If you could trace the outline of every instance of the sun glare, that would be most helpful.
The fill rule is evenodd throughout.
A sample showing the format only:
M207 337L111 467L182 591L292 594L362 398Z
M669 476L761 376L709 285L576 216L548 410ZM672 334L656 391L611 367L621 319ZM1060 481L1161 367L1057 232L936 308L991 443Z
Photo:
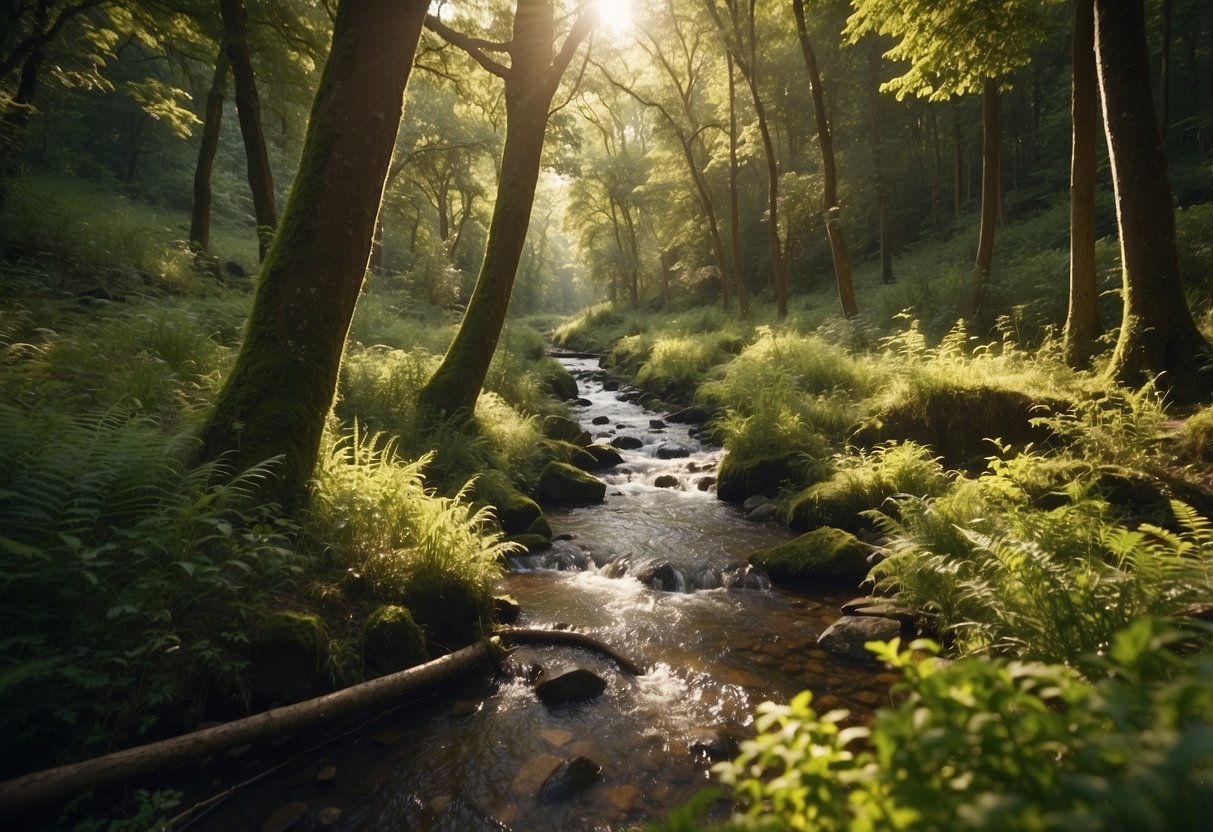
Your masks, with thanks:
M595 0L595 10L599 21L606 31L614 35L622 34L632 25L632 5L631 0Z

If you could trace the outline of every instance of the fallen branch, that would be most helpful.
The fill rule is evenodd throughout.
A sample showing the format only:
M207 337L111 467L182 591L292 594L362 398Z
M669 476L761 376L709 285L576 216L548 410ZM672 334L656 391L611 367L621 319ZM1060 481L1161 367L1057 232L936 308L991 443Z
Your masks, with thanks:
M299 730L324 720L331 719L431 685L499 656L500 644L493 640L486 640L427 663L359 684L323 696L180 736L116 752L88 760L37 772L0 783L0 819L17 816L33 809L109 783L231 749L265 737Z
M600 640L587 634L566 630L508 627L495 629L493 634L506 644L553 644L580 647L601 653L619 665L621 669L633 676L644 675L647 671Z

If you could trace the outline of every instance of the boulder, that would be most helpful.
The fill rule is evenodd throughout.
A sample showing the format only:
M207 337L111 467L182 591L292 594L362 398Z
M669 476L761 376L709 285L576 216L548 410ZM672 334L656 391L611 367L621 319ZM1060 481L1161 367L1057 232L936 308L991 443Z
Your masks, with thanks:
M561 416L549 415L543 419L542 430L543 434L550 439L567 442L582 447L591 444L591 437L577 422Z
M599 696L605 691L606 682L593 672L583 668L578 668L553 675L542 673L536 683L535 690L540 700L549 706L558 706L587 700Z
M752 495L775 493L784 482L796 482L799 478L797 472L797 457L793 455L776 457L738 458L736 454L730 453L724 456L718 469L717 494L719 499L727 502L740 503Z
M649 424L650 428L654 430L661 430L665 428L666 424L663 420L659 419L650 419Z
M368 671L375 674L386 674L424 663L428 657L423 633L407 608L397 605L384 605L373 611L366 619L363 625L363 659Z
M267 701L295 702L315 696L320 687L323 660L324 630L321 619L316 614L287 610L282 610L269 614L254 636L250 648L253 688L257 698Z
M891 619L875 617L852 617L841 618L828 628L818 639L818 647L839 656L866 661L874 660L873 655L863 647L869 641L887 641L902 634L902 627L900 623Z
M680 484L680 480L676 476L667 474L658 476L654 482L655 487L660 488L679 488Z
M658 459L669 460L689 457L691 453L690 449L683 446L672 443L663 443L657 448L656 455Z
M743 511L747 513L751 512L757 508L772 502L771 498L764 495L758 494L746 498L742 504Z
M492 505L499 523L506 534L521 534L527 532L537 520L542 519L542 510L536 502L515 488L507 475L499 471L490 471L481 475L476 481L474 492L477 501Z
M755 552L749 558L750 563L765 570L773 581L780 583L820 583L856 587L864 580L870 568L867 559L869 548L850 533L835 528L821 528L803 535L787 543Z
M571 465L585 471L596 470L599 466L597 457L585 448L581 447L576 447L567 459Z
M525 534L515 535L508 538L510 542L515 543L523 547L527 553L532 553L544 551L551 548L552 544L551 539L548 537L535 534L523 533Z
M624 460L617 449L609 446L598 444L594 444L587 447L585 451L594 456L598 469L611 468L621 464Z
M610 417L603 415L595 417L592 421L592 425L605 425L610 423Z
M564 366L555 362L550 362L542 377L543 388L545 392L561 400L576 400L579 396L579 389L576 381Z
M548 463L541 474L537 490L540 498L547 501L571 504L584 504L600 502L605 499L606 484L593 476L567 463L553 461Z
M509 595L499 595L493 597L494 616L496 621L501 624L512 624L516 622L520 616L521 608L519 603L516 599Z
M635 437L625 435L618 436L611 440L610 445L619 450L637 450L643 447L643 441Z
M768 501L758 506L746 514L746 519L751 521L760 523L773 522L779 519L779 510L777 505Z

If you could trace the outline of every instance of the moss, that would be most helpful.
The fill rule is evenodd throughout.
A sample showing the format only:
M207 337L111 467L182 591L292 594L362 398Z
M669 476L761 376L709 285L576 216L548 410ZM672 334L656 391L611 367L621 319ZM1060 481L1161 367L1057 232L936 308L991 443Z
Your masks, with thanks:
M316 614L291 610L280 610L269 615L258 630L251 643L250 658L253 668L252 679L255 695L265 701L298 701L314 695L320 687L320 673L324 658L325 632L322 620Z
M583 448L591 444L592 440L590 436L577 422L561 416L549 415L543 421L542 430L544 435L550 439L571 444Z
M751 564L763 568L773 581L781 583L820 583L856 587L864 580L870 568L867 562L868 548L848 532L834 528L821 528L805 534L788 543L755 552L749 559Z
M363 660L368 674L386 674L424 663L427 657L424 635L407 608L397 605L384 605L373 611L366 619L363 626Z
M541 500L563 503L578 504L601 502L605 498L606 484L595 477L569 464L553 461L544 468L539 481L538 494Z
M580 394L577 382L564 366L552 360L544 369L542 377L543 389L549 394L561 400L577 399Z
M457 649L476 640L491 621L492 601L490 594L484 594L456 579L429 581L423 586L411 586L406 590L404 601L415 619L426 632L427 642L433 649L445 652Z
M531 526L542 517L542 511L538 503L516 489L503 473L494 471L484 473L478 480L475 487L476 500L493 506L498 522L507 534L520 534L529 531Z
M717 494L719 499L737 504L754 495L775 496L785 483L796 483L800 481L796 455L786 455L771 457L748 458L729 452L721 461L718 471Z

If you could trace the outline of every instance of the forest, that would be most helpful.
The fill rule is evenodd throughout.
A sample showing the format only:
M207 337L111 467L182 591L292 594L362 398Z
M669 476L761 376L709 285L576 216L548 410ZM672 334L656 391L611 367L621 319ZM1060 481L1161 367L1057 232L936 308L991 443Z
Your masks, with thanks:
M0 32L0 827L37 830L821 830L1188 830L1213 814L1213 4L1200 0L6 0Z

